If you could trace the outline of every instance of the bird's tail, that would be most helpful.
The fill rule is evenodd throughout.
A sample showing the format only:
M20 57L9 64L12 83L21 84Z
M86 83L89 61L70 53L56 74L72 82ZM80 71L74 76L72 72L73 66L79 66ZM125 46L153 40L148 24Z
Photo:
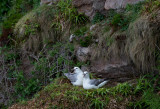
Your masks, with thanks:
M106 80L104 81L98 85L98 88L103 86L110 80Z

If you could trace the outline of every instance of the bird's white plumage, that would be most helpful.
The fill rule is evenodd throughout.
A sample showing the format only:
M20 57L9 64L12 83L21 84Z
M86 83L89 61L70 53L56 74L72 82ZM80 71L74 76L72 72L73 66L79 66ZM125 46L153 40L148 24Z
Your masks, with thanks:
M71 73L65 73L64 75L70 80L73 85L78 86L82 86L83 84L83 71L78 67L74 67L74 73L73 74Z
M72 42L73 40L73 38L77 37L73 34L71 34L69 40L69 42Z
M105 85L108 81L104 79L90 79L89 74L86 70L84 73L83 82L83 88L86 89L97 89Z

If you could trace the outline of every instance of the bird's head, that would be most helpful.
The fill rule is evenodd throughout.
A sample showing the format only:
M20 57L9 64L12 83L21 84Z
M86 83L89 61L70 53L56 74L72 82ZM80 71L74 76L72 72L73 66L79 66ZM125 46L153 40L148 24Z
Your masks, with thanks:
M89 73L90 72L84 71L83 76L84 74L84 78L89 78Z
M74 71L75 70L81 69L78 67L74 67Z
M74 67L74 69L73 69L75 73L81 73L83 71L78 67Z

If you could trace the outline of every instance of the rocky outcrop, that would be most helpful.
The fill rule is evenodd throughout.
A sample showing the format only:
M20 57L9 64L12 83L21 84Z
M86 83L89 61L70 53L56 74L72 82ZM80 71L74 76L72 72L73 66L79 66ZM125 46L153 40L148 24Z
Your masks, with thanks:
M100 40L96 43L93 43L89 46L90 52L85 53L81 52L78 54L82 54L84 55L80 55L80 59L87 60L89 60L90 64L89 69L89 71L98 75L98 76L110 79L115 79L122 82L137 76L142 73L151 72L153 72L155 68L156 63L155 59L156 59L155 53L156 49L159 49L160 45L159 40L160 42L160 36L159 38L160 31L160 27L159 29L160 23L159 19L160 17L160 11L156 10L155 12L152 12L152 14L144 15L139 18L135 21L131 23L130 24L128 30L124 32L119 31L115 31L111 37L110 36L110 31L103 33L103 26L108 26L105 24L106 25L100 24L93 25L89 28L92 34L92 39L96 39ZM154 21L152 16L154 13L155 14ZM91 57L87 59L86 54ZM106 43L110 43L107 47ZM79 56L77 55L78 60L79 60Z
M110 62L103 59L98 59L100 60L95 60L95 61L91 63L90 71L96 75L101 78L112 79L113 81L124 82L128 80L132 79L138 76L139 75L139 71L138 73L133 66L134 65L132 65L128 63L123 61L124 60L114 61Z
M52 5L52 4L57 2L58 1L60 0L41 0L40 4L42 5L45 4Z
M125 8L127 4L135 4L139 2L140 1L145 1L143 0L72 0L72 4L77 8L79 13L83 13L91 19L92 19L96 12L99 12L105 14L107 13L107 10L112 9L118 9ZM55 3L59 1L60 0L41 0L41 4L40 2L41 6L42 4L46 4L50 5Z
M73 0L73 5L77 8L79 12L83 13L87 16L88 16L92 19L96 12L105 13L103 14L107 13L107 10L112 9L118 9L125 8L127 4L135 4L139 2L140 1L145 1L143 0Z
M105 0L73 0L73 4L78 10L78 12L83 13L87 16L88 16L92 19L96 12L103 12L104 10L104 8Z
M127 4L135 4L139 2L140 1L145 1L143 0L106 0L105 5L105 9L107 10L112 9L116 9L125 8Z
M90 50L88 47L79 47L76 53L76 58L77 56L78 61L83 62L87 62L85 61L89 60Z

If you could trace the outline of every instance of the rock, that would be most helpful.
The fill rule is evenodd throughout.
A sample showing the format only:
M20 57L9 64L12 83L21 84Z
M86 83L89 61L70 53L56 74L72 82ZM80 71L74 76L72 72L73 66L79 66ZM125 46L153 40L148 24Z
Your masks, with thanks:
M79 47L76 53L76 58L77 56L78 61L83 62L87 62L85 61L89 60L90 56L89 57L90 51L91 50L87 47Z
M103 59L98 59L100 60L91 61L91 66L90 71L96 75L97 76L101 78L111 79L112 81L123 82L130 80L137 76L138 76L138 72L136 71L134 67L126 62L124 62L121 60L113 62L107 62L107 61Z
M54 3L58 2L60 0L41 0L40 5L46 4L51 5Z
M4 96L1 92L0 94L0 103L1 105L4 101Z
M92 19L96 12L101 12L102 10L106 10L104 8L105 0L73 0L72 4L78 9L78 12L83 13L91 19Z
M76 7L80 7L85 5L89 5L92 4L93 0L73 0L72 4Z
M90 27L90 31L93 31L97 26L97 24L95 24Z
M96 0L93 2L93 6L92 6L94 10L98 11L99 12L103 11L104 10L105 0Z
M83 65L82 67L81 65L81 69L84 73L84 71L90 71L89 67Z
M116 9L125 8L127 4L135 4L139 2L140 1L145 1L143 0L106 0L105 5L105 9L107 10L112 9Z
M78 12L80 13L84 13L85 15L89 17L93 17L94 13L94 11L92 7L92 5L85 5L83 6L78 8Z

